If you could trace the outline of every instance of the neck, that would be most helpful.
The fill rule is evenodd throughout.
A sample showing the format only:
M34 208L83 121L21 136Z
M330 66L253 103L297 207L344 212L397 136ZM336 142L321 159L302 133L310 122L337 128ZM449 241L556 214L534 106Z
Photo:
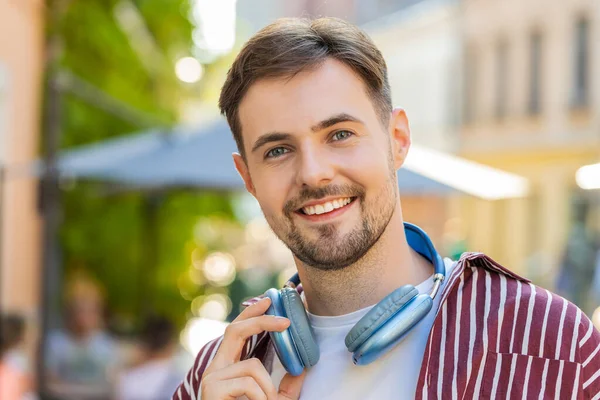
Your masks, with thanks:
M299 274L304 291L309 312L316 315L329 316L343 315L377 303L390 293L399 287L408 284L417 285L428 278L433 272L433 265L411 249L407 242L404 230L404 225L400 205L398 204L390 221L384 232L379 239L359 261L340 270L322 270L311 267L302 263L296 259Z
M96 333L96 330L90 330L73 328L70 331L71 336L77 340L82 341L86 340L92 336Z

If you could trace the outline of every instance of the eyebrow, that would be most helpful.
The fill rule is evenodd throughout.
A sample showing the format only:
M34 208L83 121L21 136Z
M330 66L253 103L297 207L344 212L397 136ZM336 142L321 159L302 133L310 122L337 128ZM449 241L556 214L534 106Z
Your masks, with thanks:
M292 135L288 133L272 132L274 133L268 133L260 136L254 144L251 151L252 153L254 152L264 145L271 142L284 141L282 140L290 139Z
M346 113L340 113L326 119L311 127L311 131L316 132L330 127L342 122L356 122L364 125L363 121ZM252 154L254 152L267 143L281 141L289 139L293 136L288 133L276 132L272 132L260 136L254 144L251 150Z
M335 115L324 120L311 127L311 130L314 132L325 129L342 122L356 122L364 125L364 122L357 118L350 115L346 113L342 113Z

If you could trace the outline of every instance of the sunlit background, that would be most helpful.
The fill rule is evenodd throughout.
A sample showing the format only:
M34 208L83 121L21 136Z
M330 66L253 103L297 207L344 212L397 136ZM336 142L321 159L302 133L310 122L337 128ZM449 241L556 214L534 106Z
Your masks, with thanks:
M576 302L600 328L600 76L600 2L593 0L506 0L502 1L460 0L5 0L0 2L0 312L19 315L25 322L25 334L19 346L35 393L42 362L50 362L51 355L39 358L38 345L69 325L68 309L89 297L71 289L84 282L99 305L99 328L115 342L123 357L117 371L124 371L140 362L139 345L147 317L160 315L175 326L177 366L186 371L201 346L220 335L227 324L239 314L242 301L284 283L295 271L292 255L269 229L254 198L245 193L230 159L233 140L217 109L218 94L228 69L242 44L260 28L281 16L335 16L357 23L373 38L387 60L394 105L405 108L411 125L413 146L399 177L404 218L426 229L443 255L456 259L464 251L483 251L515 272Z

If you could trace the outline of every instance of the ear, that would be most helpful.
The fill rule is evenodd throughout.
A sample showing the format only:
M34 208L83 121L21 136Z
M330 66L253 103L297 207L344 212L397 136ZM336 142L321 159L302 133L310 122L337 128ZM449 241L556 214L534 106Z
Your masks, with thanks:
M389 128L390 132L391 146L392 154L394 161L394 166L396 170L400 168L403 165L409 150L411 142L410 131L408 120L405 111L402 109L398 108L393 110L390 120Z
M242 156L238 153L233 153L232 155L235 166L239 174L243 180L247 191L255 197L255 189L253 185L252 181L247 165Z

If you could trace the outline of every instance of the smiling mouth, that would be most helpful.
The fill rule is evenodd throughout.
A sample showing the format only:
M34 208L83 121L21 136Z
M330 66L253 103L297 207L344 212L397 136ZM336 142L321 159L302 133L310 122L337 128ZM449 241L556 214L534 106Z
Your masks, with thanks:
M298 213L306 215L319 215L328 213L337 209L342 208L351 203L357 198L355 197L346 197L340 198L319 204L304 207L297 210Z

